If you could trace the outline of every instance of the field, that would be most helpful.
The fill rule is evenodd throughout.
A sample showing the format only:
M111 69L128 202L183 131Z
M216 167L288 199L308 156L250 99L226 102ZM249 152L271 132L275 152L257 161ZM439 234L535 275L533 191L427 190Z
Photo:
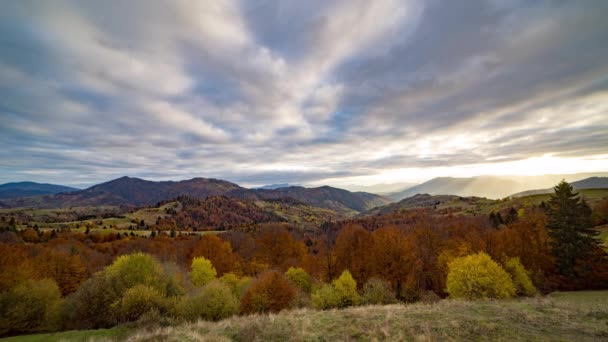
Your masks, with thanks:
M435 341L452 340L456 341L495 340L503 341L526 340L557 341L591 341L608 340L608 291L558 292L545 297L496 301L463 301L445 300L432 304L419 303L404 305L371 306L351 308L342 310L318 311L307 309L293 310L274 315L257 315L231 318L220 322L200 322L167 327L117 328L106 330L71 332L35 335L8 338L1 341L92 341L111 340L147 341L330 341L338 340L349 341L383 340L392 341Z

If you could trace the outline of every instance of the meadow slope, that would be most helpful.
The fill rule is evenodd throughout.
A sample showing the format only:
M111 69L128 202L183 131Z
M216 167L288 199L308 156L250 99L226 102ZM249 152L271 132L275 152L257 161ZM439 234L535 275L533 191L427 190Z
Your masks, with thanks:
M166 327L124 327L105 330L70 332L14 337L2 341L210 341L422 341L515 341L519 340L564 341L593 341L608 340L608 291L587 291L581 292L555 293L546 297L493 301L465 301L445 300L432 304L419 303L406 305L369 306L349 308L341 310L318 311L307 309L294 310L272 315L258 315L234 317L216 323L203 321Z

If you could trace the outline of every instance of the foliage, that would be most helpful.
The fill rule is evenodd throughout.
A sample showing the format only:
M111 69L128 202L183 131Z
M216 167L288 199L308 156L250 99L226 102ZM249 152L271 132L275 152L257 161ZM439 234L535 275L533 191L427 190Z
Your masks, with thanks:
M516 294L522 296L531 296L536 293L536 289L533 284L530 278L528 273L523 266L518 258L509 258L505 263L504 267L506 271L510 274L514 285L516 289Z
M340 277L332 282L334 289L336 294L338 307L341 308L359 304L360 297L357 291L357 284L356 282L348 270L345 270L340 276Z
M164 299L161 293L156 289L148 285L139 284L127 290L117 304L116 309L121 321L135 321L145 314L155 310L162 311L165 306Z
M310 293L312 286L312 281L310 276L304 269L300 268L290 267L285 274L288 279L296 286L301 290L306 293Z
M268 271L261 274L248 288L241 301L241 310L243 313L264 312L277 312L282 310L288 308L295 296L295 290L284 275L276 271Z
M59 289L57 285L53 280L47 279L40 280L28 280L7 291L0 294L0 335L11 333L28 333L57 330L60 326L60 313L61 297Z
M486 253L480 252L480 253L454 259L449 265L449 272L447 276L447 291L452 298L478 299L479 298L509 298L515 295L516 290L509 274Z
M105 274L113 289L119 296L128 289L136 285L149 285L156 288L160 291L164 291L164 282L162 269L159 263L150 255L143 253L136 253L120 256L109 266L104 270Z
M384 280L377 278L370 278L365 284L363 288L362 302L366 304L392 304L397 302L396 295L392 289L390 283Z
M210 261L204 257L195 257L192 262L192 269L190 274L192 282L195 286L203 286L210 282L216 277L217 273L214 267Z
M356 282L348 270L345 270L340 277L334 280L331 285L325 284L312 293L312 299L313 306L320 309L339 308L344 308L349 306L356 305L360 302L360 297L357 291L357 286Z
M339 302L334 287L330 284L323 284L320 288L316 289L311 295L313 307L317 309L324 309L322 310L338 307Z
M238 300L228 286L218 280L214 280L203 287L198 294L191 297L183 297L178 305L178 314L180 318L191 321L202 319L216 321L237 314L239 310L239 305Z
M547 228L552 239L552 252L556 259L556 265L559 273L571 277L575 277L576 273L575 268L578 262L585 258L589 253L598 248L599 244L599 240L593 238L597 233L591 229L591 210L587 204L579 198L578 194L574 192L572 186L568 183L563 181L554 187L554 192L549 202L549 207Z
M236 298L239 299L242 297L251 282L251 278L247 277L239 277L232 273L227 273L218 279L218 280L228 287Z

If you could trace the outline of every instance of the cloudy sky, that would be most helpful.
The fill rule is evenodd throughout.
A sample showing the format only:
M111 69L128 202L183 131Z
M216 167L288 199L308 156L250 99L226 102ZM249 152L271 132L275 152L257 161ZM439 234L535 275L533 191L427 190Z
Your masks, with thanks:
M423 181L436 176L469 176L487 174L537 174L608 170L608 1L447 1L419 0L279 1L275 0L193 1L51 1L3 1L0 9L0 182L30 180L83 186L127 175L156 180L216 177L248 185L283 183L346 185Z

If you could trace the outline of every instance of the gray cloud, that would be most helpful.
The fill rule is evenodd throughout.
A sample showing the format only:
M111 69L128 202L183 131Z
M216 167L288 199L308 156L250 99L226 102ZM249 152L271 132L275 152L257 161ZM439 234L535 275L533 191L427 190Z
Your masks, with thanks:
M498 0L474 2L406 1L261 1L173 2L151 1L107 2L58 0L51 2L20 1L4 4L0 20L0 159L0 182L26 179L84 185L125 175L162 179L178 179L200 176L222 178L250 185L269 183L351 183L362 176L381 184L386 170L420 169L418 178L397 181L424 180L427 169L470 167L489 163L516 161L548 155L565 158L594 158L606 161L608 153L608 47L606 43L608 6L605 1L562 2L558 1L519 2Z

